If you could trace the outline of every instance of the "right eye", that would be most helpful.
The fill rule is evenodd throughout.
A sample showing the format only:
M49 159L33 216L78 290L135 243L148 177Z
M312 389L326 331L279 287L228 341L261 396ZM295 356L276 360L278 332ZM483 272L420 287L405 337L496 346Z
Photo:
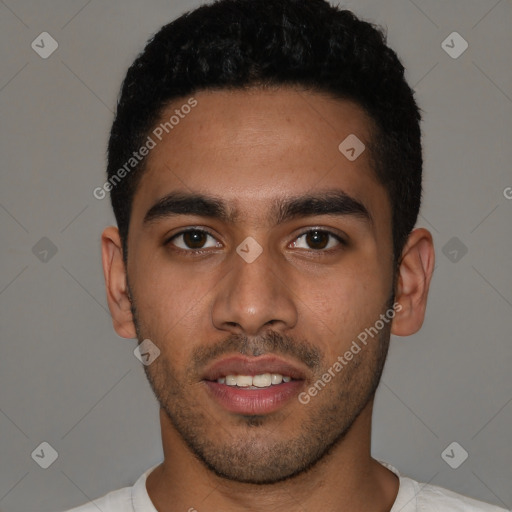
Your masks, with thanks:
M214 242L213 245L205 246L209 236L215 242L215 238L208 231L194 228L185 230L184 230L174 235L169 239L167 240L165 244L172 244L180 250L184 252L191 252L189 253L200 252L206 248L219 247L219 244ZM178 240L178 243L174 242Z

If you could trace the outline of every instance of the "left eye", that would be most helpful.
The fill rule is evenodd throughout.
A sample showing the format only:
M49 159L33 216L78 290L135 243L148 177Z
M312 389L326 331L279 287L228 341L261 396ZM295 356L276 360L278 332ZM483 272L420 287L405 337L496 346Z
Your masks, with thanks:
M331 232L317 229L311 230L299 236L293 244L293 247L300 248L322 250L330 249L337 244L344 244L343 240L338 236ZM307 245L306 247L299 245L297 241L303 238ZM329 243L329 238L331 239Z

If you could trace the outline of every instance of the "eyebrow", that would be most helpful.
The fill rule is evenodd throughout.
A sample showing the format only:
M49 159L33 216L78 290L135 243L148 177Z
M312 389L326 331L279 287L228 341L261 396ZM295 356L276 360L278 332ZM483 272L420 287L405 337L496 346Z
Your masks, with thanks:
M276 225L298 218L322 215L347 216L353 216L369 224L373 224L373 220L367 208L358 200L339 189L331 189L311 194L274 199L269 212L268 219ZM240 212L233 208L229 208L222 198L204 194L175 191L158 200L146 213L143 223L148 224L167 218L180 215L191 215L216 219L228 224L235 224L240 217Z

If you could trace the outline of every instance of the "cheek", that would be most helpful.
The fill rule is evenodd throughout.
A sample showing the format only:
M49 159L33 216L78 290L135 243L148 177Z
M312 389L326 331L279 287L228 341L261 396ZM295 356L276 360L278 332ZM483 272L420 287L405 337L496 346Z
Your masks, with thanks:
M215 287L210 275L201 275L185 268L171 269L167 265L158 264L155 258L141 268L136 275L136 282L134 294L137 301L137 311L140 323L143 329L142 334L154 339L155 343L174 361L182 361L186 358L191 346L198 341L192 338L197 337L198 331L204 329L211 318L208 310L210 299Z
M303 325L316 334L324 339L324 349L331 358L343 353L357 335L367 327L374 324L383 310L388 299L389 292L380 270L369 265L365 268L373 270L364 273L360 271L360 262L357 269L345 266L343 270L337 273L333 273L329 278L316 281L314 285L309 281L303 290L307 290L307 294L299 294L301 301L306 307L301 308L303 317Z
M167 332L183 318L192 306L191 302L197 302L197 297L201 296L200 291L194 283L187 282L183 275L179 276L176 272L171 273L148 261L148 264L134 272L134 293L137 304L137 309L140 320L146 326L155 334L161 336Z

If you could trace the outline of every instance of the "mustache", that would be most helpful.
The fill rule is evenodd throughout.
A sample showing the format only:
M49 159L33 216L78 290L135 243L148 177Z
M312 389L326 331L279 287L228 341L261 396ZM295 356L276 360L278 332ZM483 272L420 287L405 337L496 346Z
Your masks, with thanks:
M220 357L225 354L239 353L243 355L256 357L267 354L289 356L301 362L314 371L320 368L323 359L321 351L309 343L305 340L296 340L288 336L279 333L275 331L269 331L263 335L256 337L250 337L243 334L234 334L223 340L212 345L197 347L193 350L191 358L193 371L197 372L210 362Z

